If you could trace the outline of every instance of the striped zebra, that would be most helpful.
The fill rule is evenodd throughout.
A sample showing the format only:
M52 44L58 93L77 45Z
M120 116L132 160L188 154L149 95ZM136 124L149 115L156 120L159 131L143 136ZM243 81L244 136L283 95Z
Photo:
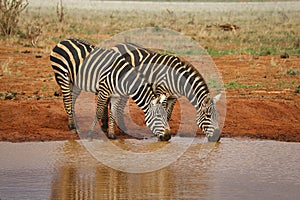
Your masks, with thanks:
M81 86L85 86L81 79L83 76L78 79L77 77L79 69L82 69L83 62L95 47L87 42L80 39L75 39L71 38L60 42L54 47L50 55L51 64L55 74L55 78L62 91L64 106L68 116L68 125L69 129L76 132L75 122L73 117L74 113L74 103L79 94L82 87L74 87L74 85ZM147 100L143 99L144 102L139 102L141 101L136 94L135 96L136 100L142 108L146 115L146 123L155 134L158 135L160 140L168 140L170 137L168 133L169 131L169 127L165 118L166 114L161 105L164 97L154 99L154 94L151 88L145 83L146 90L142 91L148 98ZM102 117L102 130L107 131L108 124L107 109L104 109ZM109 129L108 138L115 138L113 129ZM109 117L112 118L111 123L114 124L114 113ZM96 119L95 119L91 129L93 129L96 124ZM97 112L97 122L101 112ZM150 104L145 106L143 103L149 103L149 99L151 99ZM108 106L110 99L107 99L106 106ZM77 80L81 81L79 85L75 83ZM123 70L122 74L127 73ZM83 88L85 90L89 90L91 89ZM100 107L100 101L97 106ZM93 92L98 93L94 89ZM157 118L151 117L155 115ZM106 63L102 63L103 66ZM99 67L104 67L100 65Z
M166 94L167 98L165 106L167 114L167 118L170 119L172 111L177 99L184 95L197 110L196 121L197 124L205 134L208 140L214 142L220 140L220 132L218 122L218 112L215 106L221 95L220 94L212 98L207 85L201 74L189 63L176 56L157 53L132 43L125 43L114 46L112 49L120 53L126 60L130 64L146 77L148 82L153 84L156 95ZM118 120L122 122L123 117L121 117L127 100L124 96L123 98L116 101L120 103L114 107L119 107L119 110L113 112L118 112Z
M108 132L108 137L112 139L116 139L114 132L114 127L116 116L114 111L118 108L113 106L118 104L114 99L121 99L125 96L131 97L136 104L142 109L145 115L145 120L146 124L150 129L159 139L159 140L166 141L170 139L169 126L167 120L167 114L162 105L165 97L163 94L158 97L156 97L151 84L150 84L144 79L143 75L137 72L125 59L121 54L111 49L106 49L95 47L93 51L85 58L79 70L74 84L75 90L82 90L99 94L98 95L98 99L95 119L90 130L93 130L99 119L102 119L110 99L112 99L112 111L109 117L110 124Z
M57 83L60 87L62 91L64 105L68 118L68 128L76 134L76 129L74 119L74 109L72 105L75 101L80 92L81 91L72 91L73 87L74 81L78 72L78 70L81 66L83 61L89 53L96 47L83 40L79 39L70 38L60 42L55 46L51 52L50 57L51 64L55 74L55 78ZM101 127L104 132L107 132L108 124L108 114L106 109L106 113L104 113Z
M64 107L68 116L68 125L69 129L76 132L75 121L74 123L73 112L74 114L73 104L76 98L79 94L79 90L77 93L73 91L73 87L78 71L81 66L83 61L89 54L94 48L94 46L83 40L70 38L60 42L55 46L51 52L50 57L51 64L54 71L55 77L57 83L60 87L62 92Z

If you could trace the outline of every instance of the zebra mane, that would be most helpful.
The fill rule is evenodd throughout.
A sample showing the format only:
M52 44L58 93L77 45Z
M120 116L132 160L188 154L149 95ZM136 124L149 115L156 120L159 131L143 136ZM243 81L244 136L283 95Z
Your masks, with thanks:
M146 49L146 48L139 44L131 42L126 42L122 44L128 44L132 46L136 47L140 49Z
M86 40L78 38L69 37L69 38L66 39L69 40L76 41L85 45L90 46L94 48L96 46L91 44Z
M163 49L155 48L151 48L145 47L139 44L131 42L126 42L122 43L119 44L123 45L129 45L133 47L138 49L145 50L150 53L166 54L173 55L174 55L174 53Z
M177 56L175 56L181 63L182 65L180 66L185 66L183 67L187 70L185 71L190 73L185 73L184 77L185 76L187 78L193 73L194 73L193 77L199 77L201 82L202 82L202 85L205 86L207 94L207 97L204 99L210 99L210 91L208 85L205 80L201 73L188 61L181 57ZM188 81L191 84L189 85L193 85L194 79L189 78ZM194 87L196 87L195 85Z
M105 49L99 46L94 46L94 50Z
M194 73L193 72L198 76L202 78L205 83L206 85L206 83L203 77L199 71L188 61L183 57L181 56L173 56L176 57L182 64L183 65L184 65L186 69L190 68L190 70L191 68L190 73Z

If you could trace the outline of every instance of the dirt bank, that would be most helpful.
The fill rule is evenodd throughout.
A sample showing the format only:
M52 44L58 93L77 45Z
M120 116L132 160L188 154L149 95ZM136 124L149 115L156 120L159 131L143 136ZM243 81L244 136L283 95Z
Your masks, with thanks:
M245 136L254 138L280 140L281 141L289 141L300 142L300 128L299 124L300 118L300 106L290 101L283 101L248 99L243 99L229 99L227 105L227 114L223 134L224 137L241 137ZM43 141L56 140L79 139L78 136L70 133L67 128L67 120L61 99L53 99L49 100L1 100L0 115L0 141L22 142L27 141ZM175 115L170 122L171 128L176 130L179 122L179 117ZM138 121L142 122L143 118L142 115ZM174 112L178 114L178 106ZM202 135L199 129L198 134Z
M227 89L227 113L223 133L223 137L248 137L286 141L300 142L300 94L296 92L299 85L300 57L291 57L287 59L282 59L278 56L253 57L244 55L240 56L226 56L213 58L221 73ZM28 48L19 49L18 52L7 43L0 46L0 61L2 67L0 71L0 141L22 142L27 141L43 141L56 140L79 139L76 135L70 133L67 128L67 118L64 110L61 96L56 97L60 92L54 80L53 73L49 61L49 54ZM178 111L180 106L176 105L175 113L170 122L171 128L176 131L179 121ZM143 117L137 117L142 124ZM138 116L142 113L138 111ZM197 134L201 134L200 129Z

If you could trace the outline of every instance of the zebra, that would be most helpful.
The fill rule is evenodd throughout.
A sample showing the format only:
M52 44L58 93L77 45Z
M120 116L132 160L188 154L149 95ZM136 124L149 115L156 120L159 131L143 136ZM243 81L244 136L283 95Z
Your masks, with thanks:
M74 105L76 99L80 93L79 87L74 87L76 82L79 69L82 69L83 62L88 55L94 50L95 46L90 44L84 40L78 39L70 38L60 42L55 46L51 52L50 57L51 64L54 71L55 77L57 83L61 88L63 97L64 107L68 116L68 126L71 131L77 133L74 118ZM146 120L147 125L151 127L155 134L158 135L160 140L168 140L170 137L168 133L169 131L169 127L164 118L165 112L161 105L164 99L163 95L160 97L154 99L152 88L149 89L149 86L146 84L147 91L142 92L148 95L147 103L152 98L151 104L142 108L147 117ZM107 113L107 109L104 109L102 120L102 130L107 131L108 123ZM108 134L109 138L115 139L113 129L110 129ZM92 126L91 131L96 124L96 119L95 119ZM110 99L107 99L106 105L108 106ZM154 114L158 119L153 118ZM110 118L114 119L113 114ZM114 123L112 119L110 123ZM92 91L96 93L98 91ZM160 125L160 119L162 123ZM81 81L81 86L83 84ZM97 121L99 118L97 116ZM152 127L155 125L157 127ZM161 127L166 127L165 129Z
M55 46L51 52L50 57L51 64L54 71L55 77L57 83L60 87L62 92L64 107L68 117L68 128L73 132L77 133L73 116L74 114L74 109L72 105L76 99L79 94L72 91L73 84L77 74L78 70L81 66L83 61L88 54L93 50L95 46L90 44L86 41L81 39L75 38L70 38L65 40L61 41ZM102 125L101 127L104 132L106 132L108 127L108 119L102 119ZM103 117L107 117L107 112Z
M68 117L68 127L72 132L76 132L75 122L73 116L74 111L73 104L79 94L72 91L73 89L74 82L76 78L78 71L81 66L83 61L92 50L96 47L83 40L79 39L70 38L59 42L53 49L50 54L50 61L55 75L55 79L57 83L61 89L63 98L64 107Z
M99 119L102 119L110 99L122 99L124 95L131 97L136 104L142 109L145 115L145 120L146 124L155 135L162 141L166 141L170 139L170 129L167 120L167 114L161 103L166 99L163 94L156 97L151 84L146 81L142 74L136 71L121 55L121 54L111 49L106 49L98 47L95 47L93 51L85 58L78 72L76 81L74 83L74 91L81 90L98 94L98 99L95 119L90 129L92 132ZM115 139L114 126L116 117L115 112L111 111L109 118L110 124L107 136L111 139ZM116 110L115 105L119 104L115 102L112 102L112 110Z
M61 89L63 98L64 107L68 117L68 127L71 132L77 133L74 120L74 110L73 106L78 95L80 91L73 91L73 86L78 70L81 66L83 61L96 46L90 44L86 41L81 39L75 38L70 38L59 42L53 49L50 54L50 60L52 67L54 71L55 77L57 83ZM108 124L108 114L106 109L103 116L102 123L101 127L104 132L107 132Z
M153 84L154 90L157 95L165 94L167 96L166 103L164 104L167 114L167 119L170 119L174 106L178 98L184 95L197 110L196 121L197 125L201 128L209 141L214 142L219 141L220 137L220 132L218 122L218 112L215 105L220 98L221 94L219 94L212 98L208 87L203 77L190 63L174 55L162 54L156 52L145 48L139 45L131 43L120 43L111 48L121 54L125 59L129 63L147 78L148 82ZM116 111L118 114L118 121L123 122L122 114L127 100L126 96L116 101L120 104L114 107L120 108Z

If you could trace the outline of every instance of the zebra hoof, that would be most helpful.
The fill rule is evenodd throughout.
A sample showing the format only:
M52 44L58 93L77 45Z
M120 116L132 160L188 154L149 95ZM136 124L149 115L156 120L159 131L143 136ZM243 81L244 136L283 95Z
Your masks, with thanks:
M171 139L171 135L169 134L162 134L158 136L158 140L161 141L169 141Z
M107 134L107 136L108 138L114 140L118 138L113 134Z
M72 129L70 130L71 134L78 134L77 130L76 129Z
M108 130L108 126L102 125L101 128L101 130L105 133L109 132L106 130Z
M73 125L68 125L68 127L71 133L74 134L78 134L78 133L75 126Z

